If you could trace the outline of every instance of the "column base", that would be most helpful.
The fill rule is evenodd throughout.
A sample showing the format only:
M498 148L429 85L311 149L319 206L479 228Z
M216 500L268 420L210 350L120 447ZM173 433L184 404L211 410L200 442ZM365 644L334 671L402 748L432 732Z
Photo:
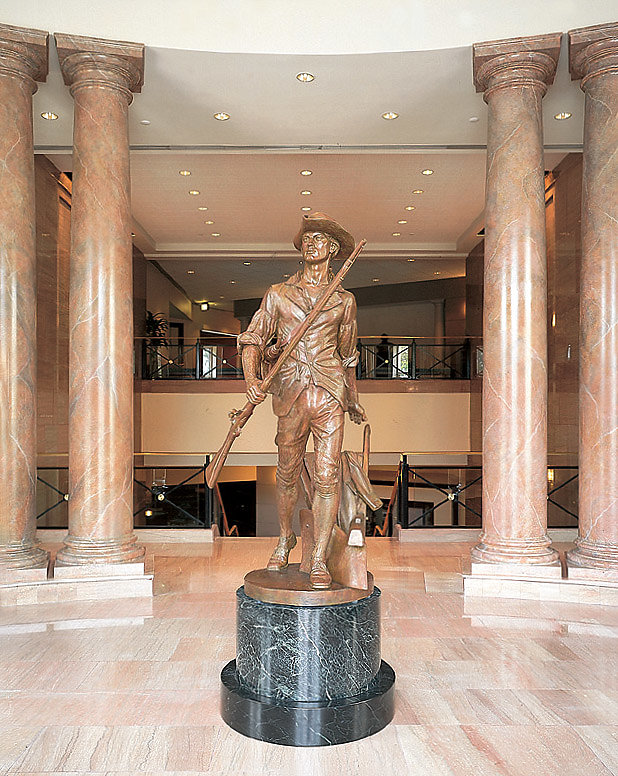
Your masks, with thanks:
M27 543L17 543L5 545L0 545L0 571L12 569L46 569L49 561L49 554L39 546L37 542L29 542Z
M575 548L566 552L568 576L580 579L618 579L618 543L592 541L580 538L575 541Z
M548 535L526 539L497 539L488 537L484 532L480 538L480 542L471 551L471 558L473 563L501 564L508 564L524 566L555 566L560 567L560 560L559 553L551 547L551 540Z
M75 566L82 565L130 563L143 561L145 554L145 547L137 544L137 537L132 533L119 538L104 540L97 540L69 535L65 537L63 547L57 552L55 566Z

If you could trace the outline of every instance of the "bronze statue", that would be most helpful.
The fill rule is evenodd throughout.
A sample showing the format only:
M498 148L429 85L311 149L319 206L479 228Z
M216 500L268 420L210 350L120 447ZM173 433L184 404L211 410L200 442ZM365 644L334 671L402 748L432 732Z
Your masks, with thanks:
M323 309L281 366L268 388L273 397L273 409L278 418L277 503L280 527L279 541L266 567L273 572L287 568L289 554L298 541L291 528L308 438L313 435L314 449L311 510L314 522L314 544L309 563L310 583L313 589L329 589L332 580L327 563L327 553L338 513L340 497L341 457L345 411L357 425L367 419L358 399L355 370L358 359L357 342L356 304L351 292L338 287L332 293ZM354 239L341 225L322 213L312 213L303 217L301 228L293 242L303 257L303 267L287 281L270 287L246 331L238 337L249 402L256 406L267 398L262 386L269 365L289 342L294 331L308 316L332 280L330 261L336 257L347 259L354 251Z

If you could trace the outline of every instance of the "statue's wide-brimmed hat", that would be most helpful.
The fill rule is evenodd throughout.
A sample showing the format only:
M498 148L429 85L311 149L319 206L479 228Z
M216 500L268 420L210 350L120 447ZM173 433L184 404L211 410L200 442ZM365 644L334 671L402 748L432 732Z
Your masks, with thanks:
M317 212L313 212L308 214L303 215L300 229L293 242L296 249L300 251L302 236L305 232L321 232L335 238L340 243L340 250L336 257L344 260L348 258L355 248L355 242L353 236L348 232L338 223L324 213Z

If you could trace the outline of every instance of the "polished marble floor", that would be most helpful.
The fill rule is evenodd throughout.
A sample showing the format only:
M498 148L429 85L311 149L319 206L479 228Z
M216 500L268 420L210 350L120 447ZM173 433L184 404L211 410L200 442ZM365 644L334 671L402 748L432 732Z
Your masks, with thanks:
M393 725L367 740L329 748L291 749L247 739L224 726L218 715L219 670L235 653L235 590L247 570L265 565L272 539L224 539L212 545L149 545L155 568L155 598L101 602L23 606L0 610L0 774L141 774L247 776L274 774L296 776L400 774L420 776L598 776L618 773L618 613L611 607L493 599L462 599L462 572L467 570L470 545L463 543L401 543L387 539L369 539L370 566L382 591L383 656L397 672L397 710Z

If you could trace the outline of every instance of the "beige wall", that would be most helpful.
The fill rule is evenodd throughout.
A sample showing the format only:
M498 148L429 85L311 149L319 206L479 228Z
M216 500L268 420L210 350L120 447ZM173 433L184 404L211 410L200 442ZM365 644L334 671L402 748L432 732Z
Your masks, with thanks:
M384 333L391 337L403 336L426 337L434 337L434 306L432 302L413 302L400 304L376 305L358 307L357 314L359 337L380 336Z
M371 452L452 452L469 450L469 393L420 393L416 394L365 394L360 396L372 426ZM142 397L142 451L148 452L209 453L219 448L229 428L228 412L233 408L241 408L245 401L244 393L204 394L144 393ZM276 421L268 400L258 408L233 447L234 453L275 453ZM360 450L362 428L347 422L344 444L346 448Z
M154 313L161 312L168 321L172 319L185 324L185 338L190 340L198 337L201 329L234 333L240 333L240 324L230 311L213 309L203 312L195 305L155 267L150 262L147 269L147 309ZM170 303L182 312L187 318L170 316Z

